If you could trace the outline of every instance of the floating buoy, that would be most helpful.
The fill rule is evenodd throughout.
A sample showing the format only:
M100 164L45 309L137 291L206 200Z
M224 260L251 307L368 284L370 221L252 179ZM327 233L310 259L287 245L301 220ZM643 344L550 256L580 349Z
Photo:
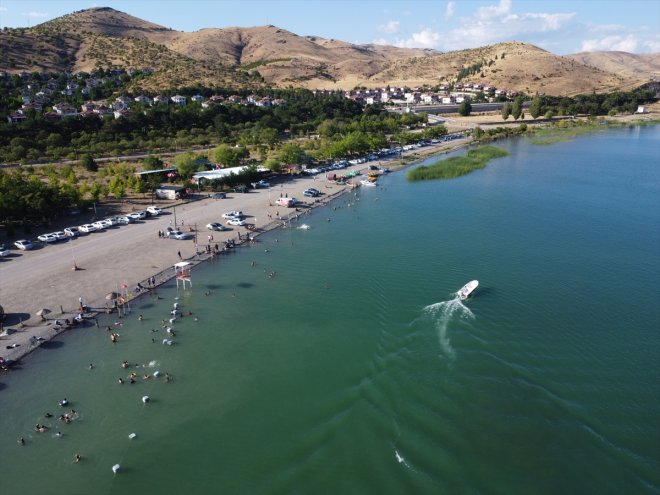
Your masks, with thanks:
M137 433L130 433L128 436L128 438L132 440L133 439L135 439L137 435L135 434Z
M121 467L120 464L116 464L112 466L112 470L115 474L120 471Z
M150 397L146 395L142 397L143 404L144 402L145 404L150 401Z

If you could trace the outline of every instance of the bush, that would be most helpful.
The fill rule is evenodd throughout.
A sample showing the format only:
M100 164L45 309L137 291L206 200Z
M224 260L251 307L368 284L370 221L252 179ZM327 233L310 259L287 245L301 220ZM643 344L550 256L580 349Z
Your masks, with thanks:
M84 154L81 161L81 166L86 170L91 172L95 172L98 171L98 166L92 156L88 154Z

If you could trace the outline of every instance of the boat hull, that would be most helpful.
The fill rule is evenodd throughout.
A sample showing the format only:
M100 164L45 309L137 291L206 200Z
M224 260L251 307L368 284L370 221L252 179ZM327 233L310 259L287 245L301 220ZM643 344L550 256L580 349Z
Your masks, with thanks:
M479 284L480 283L476 280L472 280L465 285L457 292L459 299L464 300L468 298L474 291L478 286Z

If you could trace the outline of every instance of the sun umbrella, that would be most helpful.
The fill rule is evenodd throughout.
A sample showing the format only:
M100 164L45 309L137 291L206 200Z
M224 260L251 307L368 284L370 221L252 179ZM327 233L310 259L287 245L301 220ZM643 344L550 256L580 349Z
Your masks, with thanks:
M36 312L36 315L41 316L42 320L46 320L45 315L46 315L52 312L50 310L46 308L42 308Z

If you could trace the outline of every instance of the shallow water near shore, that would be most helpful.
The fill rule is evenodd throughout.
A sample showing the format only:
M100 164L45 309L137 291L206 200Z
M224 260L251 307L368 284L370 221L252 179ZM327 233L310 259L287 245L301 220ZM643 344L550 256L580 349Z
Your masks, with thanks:
M0 489L29 493L195 493L268 494L291 493L393 494L410 493L660 493L660 289L660 126L609 131L550 146L535 146L523 139L498 143L511 154L488 164L486 168L456 180L409 183L402 172L381 178L381 186L351 193L292 222L291 227L261 236L255 247L239 249L193 270L193 290L164 288L133 303L131 312L115 327L115 318L100 321L101 326L74 330L31 354L20 370L0 377L0 455L3 459ZM176 333L171 346L161 344L168 336L160 321L169 319L175 301L184 315L170 325ZM473 298L459 303L454 293L472 278L481 282ZM77 412L69 425L56 419L72 408ZM117 344L111 344L106 324L121 335ZM33 432L36 422L50 426L46 433ZM71 402L65 409L57 404L64 396ZM127 383L131 371L137 374L136 384ZM121 368L122 360L139 367Z

